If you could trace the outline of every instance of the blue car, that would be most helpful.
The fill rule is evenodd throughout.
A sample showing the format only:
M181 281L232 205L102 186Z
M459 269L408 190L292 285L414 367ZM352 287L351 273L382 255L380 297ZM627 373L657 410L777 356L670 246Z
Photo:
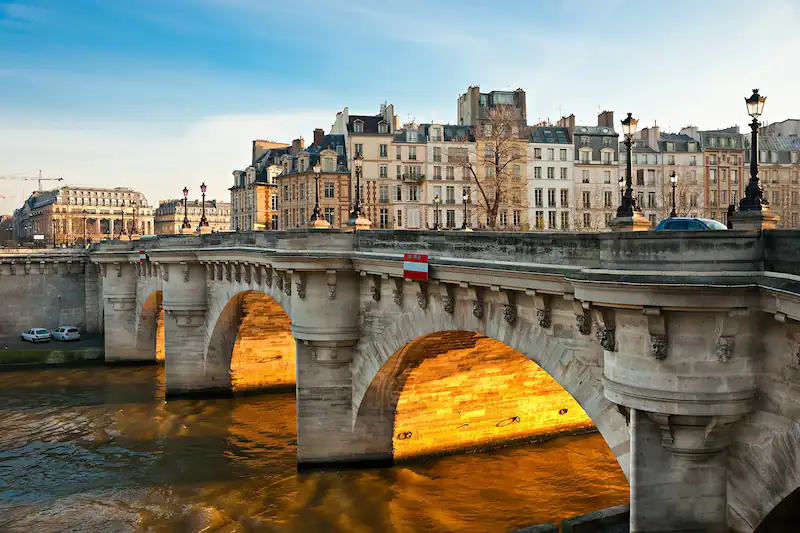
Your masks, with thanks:
M715 220L710 219L674 217L665 219L660 222L655 229L655 231L684 230L696 230L700 231L719 230L728 230L727 226Z

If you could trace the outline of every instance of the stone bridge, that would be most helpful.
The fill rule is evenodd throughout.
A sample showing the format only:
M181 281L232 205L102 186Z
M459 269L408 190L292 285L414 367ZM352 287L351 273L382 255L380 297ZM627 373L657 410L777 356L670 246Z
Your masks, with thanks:
M800 233L790 231L563 234L454 232L297 230L278 232L159 237L133 243L113 242L94 247L89 259L98 266L107 362L154 361L162 319L167 396L223 393L297 383L298 465L389 461L417 434L397 425L396 414L405 404L399 393L413 381L415 367L447 375L448 367L435 364L425 352L497 341L485 356L504 350L521 354L537 364L578 402L603 436L628 479L631 490L631 531L753 531L800 503ZM431 270L428 282L403 279L403 252L427 253ZM452 414L445 403L434 408L463 421L454 432L465 431L473 438L496 431L479 425L480 399L469 413ZM480 379L451 386L467 395L482 388ZM535 414L544 424L556 424L547 412ZM534 377L524 382L537 395ZM502 399L508 387L492 393ZM244 341L260 348L243 349ZM252 325L267 316L266 325Z

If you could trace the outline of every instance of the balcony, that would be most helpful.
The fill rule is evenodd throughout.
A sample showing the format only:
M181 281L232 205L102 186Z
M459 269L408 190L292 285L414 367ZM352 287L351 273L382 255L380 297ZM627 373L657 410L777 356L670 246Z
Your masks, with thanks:
M448 198L446 199L445 199L444 203L448 205L454 205L456 202L454 198Z

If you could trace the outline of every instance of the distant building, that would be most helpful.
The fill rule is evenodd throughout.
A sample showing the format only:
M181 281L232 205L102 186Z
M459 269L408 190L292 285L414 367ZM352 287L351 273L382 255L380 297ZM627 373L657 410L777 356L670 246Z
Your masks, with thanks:
M414 228L433 228L435 218L433 214L435 197L439 196L441 202L439 208L441 217L440 226L446 229L460 229L464 221L463 194L467 194L466 214L469 228L477 227L479 221L476 208L478 196L477 187L471 186L472 176L466 165L475 165L475 140L470 126L464 126L440 124L424 124L419 127L419 136L427 141L425 179L419 180L408 174L414 165L403 165L403 172L399 171L402 161L398 161L398 177L403 176L403 181L393 187L394 210L397 227ZM399 135L395 140L395 146L399 149L401 143L408 138Z
M480 86L470 86L465 93L458 97L458 125L468 125L472 126L480 124L482 118L486 116L488 110L501 106L509 106L515 109L523 125L525 125L527 120L526 109L526 98L525 91L519 88L514 91L492 91L488 93L480 93Z
M184 215L188 218L191 228L195 229L199 227L202 216L202 202L198 200L188 201L185 210L182 199L161 200L154 214L155 233L159 235L172 234L180 234L183 227ZM205 203L205 216L213 232L230 231L231 227L231 204L208 199Z
M278 198L275 179L280 172L279 160L281 156L290 153L298 153L302 148L302 139L296 139L292 144L278 143L271 141L253 140L251 163L243 170L233 170L233 186L229 189L231 193L230 228L234 231L246 231L278 228Z
M149 205L143 194L130 188L122 187L112 188L64 187L55 190L34 192L14 214L14 233L17 239L23 241L32 241L35 235L42 235L45 242L70 245L83 242L84 232L88 241L97 241L107 238L117 238L122 233L130 235L135 226L135 233L142 235L152 235L154 231L153 209Z
M747 178L744 154L743 136L740 134L738 126L724 129L692 132L699 136L704 154L705 202L708 215L712 218L723 223L727 223L727 214L728 206L732 204L737 205L742 196Z
M800 136L792 133L775 134L759 135L758 139L759 175L759 180L764 192L764 198L770 203L773 214L781 216L777 227L786 228L800 228ZM745 187L749 177L750 151L750 134L743 135L745 160L743 181ZM785 121L777 124L785 124L790 121Z

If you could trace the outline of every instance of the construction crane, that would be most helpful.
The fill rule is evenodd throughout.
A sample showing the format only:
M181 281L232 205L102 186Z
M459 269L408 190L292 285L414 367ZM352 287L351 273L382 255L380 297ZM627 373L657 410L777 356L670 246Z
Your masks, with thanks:
M38 182L38 191L42 192L42 181L62 181L65 179L63 177L55 178L43 178L41 170L39 170L38 177L18 176L0 176L0 179L15 180L34 181L34 180Z

